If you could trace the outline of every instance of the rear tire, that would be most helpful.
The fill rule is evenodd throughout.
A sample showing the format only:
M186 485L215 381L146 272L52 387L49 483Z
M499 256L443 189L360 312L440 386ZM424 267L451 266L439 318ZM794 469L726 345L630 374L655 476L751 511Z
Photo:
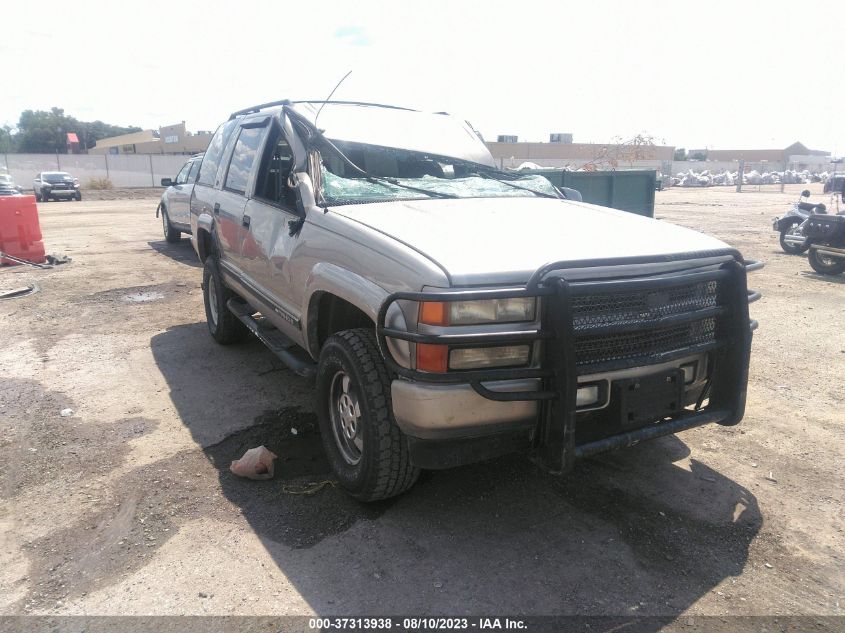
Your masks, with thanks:
M845 272L845 260L833 258L821 255L816 249L811 249L808 258L811 267L818 273L826 275L836 275Z
M178 243L181 239L181 232L173 227L169 220L166 209L163 205L161 211L163 227L163 232L165 239L168 243Z
M227 345L244 341L249 334L249 329L228 309L227 301L236 295L224 285L215 256L209 256L205 261L203 273L203 291L205 311L209 330L214 340L223 345Z
M416 483L420 470L411 464L407 441L393 418L390 377L376 343L374 332L368 329L354 329L338 333L330 337L321 351L316 380L316 407L324 448L330 464L341 485L351 496L366 502L381 500L401 494Z
M800 226L800 222L796 221L781 230L779 239L782 249L789 254L801 254L805 252L809 249L809 242L805 239L804 243L800 245L791 244L785 241L785 238L795 227Z

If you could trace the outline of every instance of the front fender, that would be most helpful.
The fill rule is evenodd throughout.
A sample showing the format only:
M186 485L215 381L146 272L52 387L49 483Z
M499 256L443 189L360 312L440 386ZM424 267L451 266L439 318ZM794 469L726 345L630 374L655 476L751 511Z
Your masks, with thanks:
M319 346L317 334L317 314L322 294L327 293L337 296L358 308L375 323L382 304L389 294L386 290L369 280L349 270L333 264L321 262L314 266L306 282L302 328L306 335L310 354L316 358L319 354ZM398 309L392 313L388 317L394 327L407 328L403 313Z

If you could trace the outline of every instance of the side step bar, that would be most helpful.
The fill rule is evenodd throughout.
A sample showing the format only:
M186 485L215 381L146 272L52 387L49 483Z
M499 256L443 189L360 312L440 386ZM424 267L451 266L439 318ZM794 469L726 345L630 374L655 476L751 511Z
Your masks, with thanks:
M304 352L297 353L298 349L296 344L275 327L269 327L264 320L260 321L253 317L254 310L247 304L232 297L227 303L228 309L289 368L296 374L303 377L310 378L315 377L317 365L312 359L306 358Z

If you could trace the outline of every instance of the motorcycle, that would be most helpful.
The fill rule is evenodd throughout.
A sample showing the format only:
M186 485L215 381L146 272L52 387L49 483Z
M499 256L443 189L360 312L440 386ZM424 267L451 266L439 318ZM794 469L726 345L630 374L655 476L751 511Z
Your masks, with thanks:
M773 230L780 233L779 241L782 249L788 254L800 254L806 252L810 246L802 229L804 222L813 214L826 214L826 206L822 203L814 204L804 200L811 195L810 190L803 190L799 199L785 215L773 221Z
M804 225L804 232L809 244L809 250L808 259L811 266L816 272L827 275L836 275L845 272L845 212L834 215L823 214L817 215L811 215Z

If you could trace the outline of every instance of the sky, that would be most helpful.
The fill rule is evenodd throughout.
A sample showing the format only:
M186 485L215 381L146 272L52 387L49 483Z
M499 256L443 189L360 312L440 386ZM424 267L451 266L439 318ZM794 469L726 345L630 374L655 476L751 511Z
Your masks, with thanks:
M549 132L572 132L575 142L605 142L646 134L665 144L689 148L782 148L796 142L845 156L845 1L704 1L593 0L576 2L427 0L423 2L321 1L159 2L155 0L104 2L39 0L36 21L31 3L9 0L4 5L0 55L6 70L0 100L0 123L14 124L22 110L60 107L77 119L153 128L185 120L189 130L213 130L234 110L277 99L324 99L345 73L353 71L335 93L334 99L380 102L460 115L491 141L499 134L517 135L520 140L547 141ZM45 16L60 16L60 28Z

